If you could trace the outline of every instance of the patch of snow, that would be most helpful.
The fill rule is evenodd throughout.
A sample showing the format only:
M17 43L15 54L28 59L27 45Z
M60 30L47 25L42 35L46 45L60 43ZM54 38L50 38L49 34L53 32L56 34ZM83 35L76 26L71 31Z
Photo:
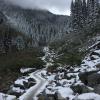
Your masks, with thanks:
M0 100L15 100L16 98L16 96L4 94L2 93L0 93Z
M99 72L96 73L100 74L100 70Z
M45 90L46 94L47 94L51 95L50 94L54 95L55 94L55 90L51 89L53 90L50 90L46 88Z
M93 91L94 89L91 87L89 87L87 88Z
M46 67L52 66L54 64L52 63L48 62L50 63L46 63Z
M28 82L28 80L24 79L19 79L15 81L15 85L16 84L24 85L23 82Z
M43 69L39 70L38 70L30 74L30 77L34 78L36 82L36 85L27 90L26 93L25 93L21 96L20 96L19 100L28 100L30 97L32 99L34 96L34 100L37 100L37 95L44 90L44 89L48 83L48 81L45 81L47 80L41 77L41 73L45 73L44 74L46 73L44 69L42 70Z
M100 54L100 50L96 50L93 52Z
M87 48L90 49L94 47L100 43L100 41L97 42L91 46Z
M99 59L100 57L96 55L95 55L90 56L96 59Z
M47 75L48 81L53 81L56 75L50 75L52 76L48 76Z
M58 94L60 94L62 98L65 98L73 95L73 92L71 88L65 87L57 87L58 91Z
M21 68L20 71L21 73L25 73L30 71L36 68Z
M82 94L78 96L78 100L100 100L100 95L93 93L85 93L83 94Z
M18 93L24 93L25 91L19 88L13 87L12 90Z
M37 95L41 93L41 91L42 93L48 83L48 81L45 81L41 88L39 89L35 95L37 96L33 97L33 100L38 100L38 99Z

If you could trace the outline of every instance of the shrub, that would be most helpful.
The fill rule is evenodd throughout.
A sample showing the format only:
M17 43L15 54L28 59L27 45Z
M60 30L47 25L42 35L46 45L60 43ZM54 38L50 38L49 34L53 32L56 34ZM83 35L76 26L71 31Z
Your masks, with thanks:
M59 65L55 63L54 65L48 67L47 71L50 72L54 72L52 71L56 70L57 67L59 67Z
M34 67L39 68L43 67L44 63L39 57L38 50L31 49L33 50L23 50L18 52L12 53L7 54L9 55L1 55L0 58L0 72L8 70L15 71L20 71L18 70L22 67Z
M72 65L70 66L79 65L81 64L84 53L74 52L72 53L64 53L60 58L55 60L56 63L60 63L64 65L66 64L67 65Z

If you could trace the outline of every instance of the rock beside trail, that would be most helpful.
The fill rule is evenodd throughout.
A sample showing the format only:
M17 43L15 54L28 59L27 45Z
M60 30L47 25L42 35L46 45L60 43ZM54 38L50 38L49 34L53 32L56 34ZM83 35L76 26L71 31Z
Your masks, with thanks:
M84 85L79 85L75 86L71 86L71 87L74 92L74 93L83 94L81 93L86 93L93 92L93 90L88 87Z
M7 92L9 93L8 94L16 96L17 98L23 94L18 92L11 90Z
M92 87L96 86L96 85L100 84L100 74L98 73L94 73L88 76L88 85Z
M86 85L92 86L93 87L95 85L100 83L99 80L100 82L100 74L96 72L99 72L97 71L90 71L92 72L87 72L81 73L80 72L79 77L83 84L84 83Z
M100 84L96 86L94 86L94 92L98 94L100 94Z
M39 100L58 100L55 96L57 95L53 94L55 95L46 95L48 94L45 95L41 94L38 99Z
M88 72L80 73L79 76L80 80L87 86L91 87L95 90L92 91L87 88L83 86L76 86L72 87L72 88L75 93L81 93L79 94L83 93L96 92L94 93L100 94L100 73L97 73L100 71L91 71L93 72Z

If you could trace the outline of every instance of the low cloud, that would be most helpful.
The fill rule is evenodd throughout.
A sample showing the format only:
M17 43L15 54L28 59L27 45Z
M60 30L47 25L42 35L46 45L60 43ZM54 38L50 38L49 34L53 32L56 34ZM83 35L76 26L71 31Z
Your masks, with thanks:
M34 9L38 8L41 9L45 9L49 10L54 13L57 14L65 14L63 15L67 14L66 15L70 14L70 4L71 0L5 0L13 4L18 5L24 8Z

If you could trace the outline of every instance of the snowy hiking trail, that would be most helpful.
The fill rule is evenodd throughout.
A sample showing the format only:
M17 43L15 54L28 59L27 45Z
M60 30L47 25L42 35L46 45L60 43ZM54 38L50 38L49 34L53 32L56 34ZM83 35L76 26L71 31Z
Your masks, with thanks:
M50 52L48 47L44 47L43 52L46 54L41 58L46 64L46 68L40 70L38 70L33 73L31 73L32 77L36 80L36 85L32 87L28 90L27 91L27 92L22 95L19 99L20 100L37 100L37 95L38 95L43 91L45 87L48 83L48 81L44 78L40 76L42 75L39 75L39 73L45 70L47 70L45 69L50 65L51 65L53 64L49 62L45 59L49 57L49 61L52 61L52 55L51 57L52 54Z
M33 73L32 73L35 80L36 80L37 84L29 89L28 91L19 98L19 100L36 100L36 95L37 97L38 93L42 87L43 87L46 82L46 80L39 76L37 73L38 73L42 70L39 70L37 71Z
M0 95L0 100L4 100L4 97L7 98L5 100L38 100L38 95L45 90L46 86L48 85L51 80L48 80L46 76L46 72L48 71L46 71L49 65L50 67L53 63L52 64L53 60L52 57L55 55L54 52L51 52L48 47L44 47L43 50L43 51L45 55L42 57L41 56L41 60L45 62L45 68L39 70L37 69L34 73L34 71L28 74L28 79L27 77L23 80L24 79L21 80L19 79L15 81L15 84L18 84L23 85L24 80L26 83L27 81L25 80L28 80L30 78L34 79L36 84L30 88L26 90L22 93L25 93L23 94L18 98L15 97L17 96L9 95L5 96L7 95L2 93ZM12 88L16 91L20 92L23 91L19 88L14 88L16 87Z

